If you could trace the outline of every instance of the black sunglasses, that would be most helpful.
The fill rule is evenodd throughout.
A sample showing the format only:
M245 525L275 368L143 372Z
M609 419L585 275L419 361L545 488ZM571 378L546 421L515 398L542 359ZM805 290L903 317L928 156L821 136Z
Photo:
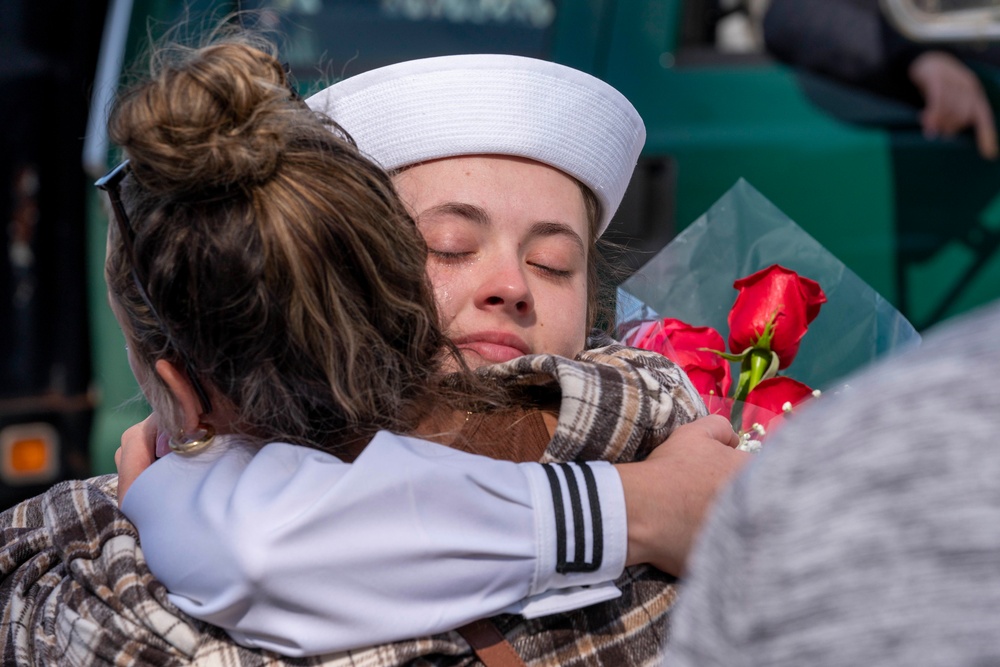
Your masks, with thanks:
M121 199L120 188L121 182L130 171L130 161L126 159L94 183L97 188L107 192L122 241L125 247L133 281L141 297L170 345L182 358L186 372L200 401L205 415L212 412L212 406L207 393L198 378L189 357L173 338L153 304L139 274L134 248L135 232L131 225Z

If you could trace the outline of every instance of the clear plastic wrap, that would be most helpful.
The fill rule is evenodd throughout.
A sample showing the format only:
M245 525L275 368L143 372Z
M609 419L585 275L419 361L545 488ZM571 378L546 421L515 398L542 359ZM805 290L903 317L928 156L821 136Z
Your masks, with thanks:
M782 373L818 389L833 389L838 379L881 356L919 344L920 335L900 312L742 178L698 220L688 227L619 287L619 324L660 317L674 317L694 325L714 326L726 338L728 334L727 316L737 295L733 282L772 264L780 264L820 283L828 300L804 337L796 360Z

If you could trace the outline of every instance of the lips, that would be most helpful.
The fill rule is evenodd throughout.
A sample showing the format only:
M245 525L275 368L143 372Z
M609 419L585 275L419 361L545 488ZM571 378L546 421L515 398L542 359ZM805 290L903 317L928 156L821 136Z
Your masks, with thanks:
M486 363L499 363L511 360L530 353L530 347L519 337L510 333L495 331L485 331L461 336L454 339L454 343L465 353L472 352ZM466 359L474 365L476 359Z

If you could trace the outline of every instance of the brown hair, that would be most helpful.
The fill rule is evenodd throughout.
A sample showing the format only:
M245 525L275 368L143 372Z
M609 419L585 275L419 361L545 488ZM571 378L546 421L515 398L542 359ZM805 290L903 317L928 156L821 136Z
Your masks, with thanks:
M162 47L154 52L148 77L120 94L112 111L108 132L131 160L132 174L123 182L123 198L136 232L135 255L151 300L170 336L161 329L134 286L123 245L112 232L106 271L110 290L124 316L135 355L148 373L157 358L180 362L178 347L190 358L199 378L237 407L240 430L262 441L283 440L338 452L336 445L346 436L366 437L380 429L410 432L433 398L452 390L439 385L442 350L461 358L439 328L434 298L425 273L426 247L384 172L362 156L340 129L296 99L270 42L241 31L200 48ZM148 387L155 408L173 407L162 386Z
M577 182L582 193L588 224L587 255L587 329L597 329L601 332L613 336L614 332L616 295L614 286L621 280L620 272L608 258L621 251L619 247L598 237L598 228L602 215L600 202L591 190L581 182Z

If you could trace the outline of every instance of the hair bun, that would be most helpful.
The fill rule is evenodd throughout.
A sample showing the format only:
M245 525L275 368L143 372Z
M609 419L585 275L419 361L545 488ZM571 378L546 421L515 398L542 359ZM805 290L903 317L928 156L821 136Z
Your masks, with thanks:
M292 95L282 67L272 53L242 42L225 42L200 49L179 48L162 52L152 64L152 76L148 82L120 98L109 124L111 138L128 152L137 179L152 192L191 197L238 185L250 185L266 181L275 173L284 146L282 117L296 108L288 103Z

